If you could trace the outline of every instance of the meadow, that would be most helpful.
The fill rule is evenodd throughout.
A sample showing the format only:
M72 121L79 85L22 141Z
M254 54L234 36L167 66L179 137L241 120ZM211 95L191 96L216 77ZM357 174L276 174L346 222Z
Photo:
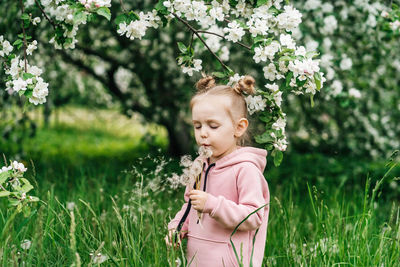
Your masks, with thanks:
M168 158L165 151L167 144L165 130L154 125L144 125L138 117L129 120L114 112L96 111L79 108L63 108L51 121L50 126L45 127L40 123L35 137L25 140L26 158L21 159L28 168L27 177L35 188L31 193L41 201L32 205L32 211L28 217L18 214L13 218L13 209L8 207L5 199L0 198L0 227L1 231L0 262L4 266L187 266L183 258L184 250L167 248L164 242L167 224L183 203L183 188L172 188L167 179L173 172L179 172L179 159ZM281 166L277 168L270 161L264 174L268 182L271 195L270 216L264 262L264 266L400 266L400 232L399 185L400 167L387 159L372 161L368 158L355 158L345 155L301 154L291 151L285 157ZM7 155L14 149L12 144L2 144L0 152L9 160L14 160ZM32 115L41 120L38 112Z

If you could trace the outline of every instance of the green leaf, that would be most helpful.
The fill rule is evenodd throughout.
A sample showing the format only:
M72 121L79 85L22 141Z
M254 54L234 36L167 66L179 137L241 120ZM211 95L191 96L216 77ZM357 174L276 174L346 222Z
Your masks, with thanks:
M0 197L5 197L10 195L10 192L8 191L0 191Z
M276 15L280 13L280 12L275 6L271 6L268 11L270 12L268 13L272 13L270 14Z
M72 38L66 38L64 42L64 44L72 44L73 40Z
M109 9L110 8L105 7L101 7L97 9L96 12L99 15L105 17L109 22L111 18L111 13Z
M157 12L163 15L167 15L168 14L168 10L167 7L164 6L163 3L165 0L158 0L160 1L156 4L155 8Z
M257 7L259 7L263 5L265 5L270 1L268 0L257 0Z
M254 39L254 44L265 41L266 39L266 37L262 35L257 35Z
M21 15L21 19L26 20L30 20L30 16L28 14L24 13Z
M306 53L306 58L313 58L318 56L319 54L319 52L314 51L310 51Z
M0 184L4 183L10 176L10 175L9 171L5 171L1 173L0 174Z
M27 72L23 73L23 79L25 80L35 77L33 74L29 73L25 73Z
M269 113L262 113L261 115L260 113L259 119L264 122L266 123L270 122L272 118Z
M287 76L286 77L286 85L285 83L286 87L289 87L290 82L293 76L293 72L289 72Z
M301 80L301 81L297 79L296 82L296 84L300 87L304 86L304 85L307 81L307 79Z
M13 44L13 45L17 46L21 44L22 46L23 42L21 39L17 39Z
M179 49L182 53L186 53L187 51L187 47L181 42L176 43L178 44L178 47Z
M31 98L33 94L33 90L25 90L25 91L24 95L28 98Z
M135 12L131 11L128 13L128 15L130 20L133 21L140 20L140 18Z
M76 11L73 18L74 24L79 24L85 22L86 22L87 18L87 17L86 13L77 11L77 13Z
M275 154L274 152L274 164L277 168L281 163L283 158L283 154L282 151L276 150L274 150Z
M97 15L93 13L89 13L87 16L87 22L91 22L95 20L97 16L95 16Z
M31 202L35 202L39 201L39 198L34 196L30 196L29 202L30 201Z
M30 184L24 184L26 185L22 186L21 191L25 193L26 193L33 189L34 187Z
M258 135L254 137L256 142L260 144L273 142L274 140L274 139L270 134L269 132L264 132L263 134L259 135Z
M128 23L128 16L125 14L121 14L117 16L114 21L115 24L118 25L123 22Z
M293 59L293 57L289 56L283 56L279 58L279 61L292 61Z
M212 75L218 78L224 78L227 76L222 72L212 72Z
M13 200L9 200L9 205L12 206L17 206L20 202L20 200L16 200L12 199Z
M316 84L316 88L319 92L321 88L321 76L319 72L315 72L314 75L314 79Z

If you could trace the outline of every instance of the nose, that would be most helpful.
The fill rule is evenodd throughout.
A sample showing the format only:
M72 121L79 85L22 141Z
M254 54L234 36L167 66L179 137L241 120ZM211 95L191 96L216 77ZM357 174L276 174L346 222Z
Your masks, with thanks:
M208 133L206 129L204 128L206 127L202 127L200 131L200 135L202 138L206 138L208 135Z

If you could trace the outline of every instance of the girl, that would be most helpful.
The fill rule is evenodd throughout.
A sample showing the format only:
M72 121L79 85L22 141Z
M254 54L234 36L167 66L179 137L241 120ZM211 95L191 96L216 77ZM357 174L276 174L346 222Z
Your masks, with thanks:
M261 266L264 252L269 209L269 192L267 183L263 175L266 162L267 151L262 149L238 146L242 143L248 126L246 102L242 93L254 94L254 79L248 75L234 86L216 85L213 77L207 76L196 83L198 91L190 102L196 142L199 146L203 146L212 151L212 156L203 162L203 170L201 174L200 186L201 190L194 190L192 185L186 188L184 199L185 203L172 221L168 224L169 234L166 238L167 244L171 245L173 233L179 230L181 238L188 238L186 256L190 266L209 267L235 266L239 265L230 242L230 236L237 225L251 213L266 204L266 206L250 216L238 229L232 238L238 254L245 266L249 266L253 245L253 238L258 229L254 245L253 260L253 266ZM202 213L199 224L198 212Z

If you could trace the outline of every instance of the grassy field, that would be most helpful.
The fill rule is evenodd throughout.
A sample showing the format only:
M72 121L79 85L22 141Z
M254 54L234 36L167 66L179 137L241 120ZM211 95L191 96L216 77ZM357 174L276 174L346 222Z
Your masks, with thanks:
M183 188L172 189L166 179L178 169L177 160L165 158L164 152L166 145L165 130L153 125L143 126L137 118L128 120L113 112L98 111L93 112L83 109L70 108L60 111L57 124L54 119L49 128L39 127L36 136L24 142L28 157L24 163L28 168L27 177L36 188L31 193L42 200L33 206L33 211L28 218L18 213L8 229L4 227L11 217L14 209L7 208L7 202L0 198L0 227L3 237L0 247L0 261L3 266L81 266L94 265L115 266L170 266L185 265L183 258L184 251L167 249L163 239L166 233L166 224L183 203ZM400 266L400 216L399 203L400 187L396 178L400 173L399 167L395 167L389 172L389 166L385 166L386 159L372 162L367 159L355 159L342 155L331 157L318 154L303 155L292 153L285 158L280 168L276 168L269 164L265 173L271 191L270 216L264 264L268 266ZM9 147L0 148L11 161L7 152Z

